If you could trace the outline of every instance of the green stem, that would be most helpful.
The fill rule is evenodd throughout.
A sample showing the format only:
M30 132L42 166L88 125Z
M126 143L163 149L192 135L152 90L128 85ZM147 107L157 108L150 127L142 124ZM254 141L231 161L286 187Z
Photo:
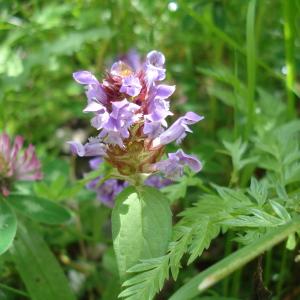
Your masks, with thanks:
M226 238L225 247L224 256L227 257L232 251L233 245L232 240L233 236L233 232L231 231L230 230L227 234ZM230 278L228 277L227 276L223 282L223 296L227 296L228 295L229 281Z
M300 217L297 218L283 226L278 227L249 245L239 250L225 258L199 274L182 287L169 298L169 300L186 300L191 299L229 275L236 270L243 266L262 253L284 240L292 233L300 229Z
M256 0L251 0L248 6L246 28L246 33L247 41L246 46L247 46L246 50L247 56L247 109L248 107L247 123L245 137L248 138L252 129L254 122L254 116L255 118L254 111L255 108L254 103L255 92L256 70L256 53L255 30L255 14Z
M295 4L296 0L283 0L284 22L284 28L285 50L285 54L286 58L285 59L287 72L286 77L286 84L288 100L288 113L290 118L292 118L296 115L295 106L295 95L293 90L295 87L295 24L295 13L296 9Z
M276 295L277 295L276 299L281 299L280 297L282 294L282 289L285 275L287 262L287 249L285 243L283 246L282 256L281 260L279 276L276 288Z
M264 271L264 282L265 286L268 286L270 282L271 278L272 262L272 249L270 249L266 254L266 259Z

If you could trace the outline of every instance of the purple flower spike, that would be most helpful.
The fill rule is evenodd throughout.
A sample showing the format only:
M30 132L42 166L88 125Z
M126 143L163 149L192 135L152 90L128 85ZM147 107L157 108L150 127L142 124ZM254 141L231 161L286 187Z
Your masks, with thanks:
M80 71L73 73L73 76L74 80L81 84L88 85L93 84L97 84L99 83L95 76L90 72L88 71Z
M177 144L181 142L184 138L186 136L186 132L192 132L188 126L186 125L191 125L196 123L203 119L204 117L192 112L188 112L185 116L181 117L176 121L164 132L157 138L153 140L153 147L156 147L160 145L165 145L170 143L176 140Z
M162 52L150 51L142 65L136 52L131 52L113 64L103 80L99 82L93 74L87 71L80 71L73 74L74 79L79 83L85 85L86 93L88 99L87 104L83 112L92 114L91 125L99 131L97 138L89 140L85 145L77 142L70 142L72 152L80 156L101 156L124 176L133 176L133 180L136 180L136 174L151 174L160 169L169 176L182 174L184 164L195 170L200 169L200 162L194 157L186 155L181 151L169 155L168 161L159 162L164 152L164 145L173 142L180 143L190 130L189 126L204 118L190 111L176 121L168 128L167 117L171 115L169 97L175 92L175 86L158 83L166 77L165 58ZM97 167L97 161L91 168Z
M154 166L157 170L161 172L168 178L173 179L177 179L183 175L184 166L186 165L195 172L199 172L202 168L202 166L200 162L195 156L191 156L186 154L180 149L175 153L169 153L168 155L168 159L159 162L154 165Z
M120 92L123 93L133 97L138 96L142 88L142 86L138 78L132 75L128 76L123 79L122 87L121 85Z
M106 145L100 142L99 139L95 138L90 138L88 144L87 142L84 146L79 142L74 141L70 141L68 142L70 145L72 153L73 153L81 157L86 156L105 156L106 154Z

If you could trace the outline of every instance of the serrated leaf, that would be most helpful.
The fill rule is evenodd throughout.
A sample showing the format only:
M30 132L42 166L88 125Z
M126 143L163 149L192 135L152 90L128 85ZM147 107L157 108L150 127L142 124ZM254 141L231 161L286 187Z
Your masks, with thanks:
M197 257L201 255L204 250L208 248L212 239L213 239L219 234L220 230L220 226L211 222L210 221L209 217L203 217L200 224L197 227L194 233L193 239L189 248L189 250L190 256L187 264L189 264L193 262Z
M128 187L123 192L118 195L112 215L112 227L114 246L117 259L120 277L125 277L126 271L143 259L159 257L165 255L171 235L172 226L171 213L168 201L166 197L156 189L149 187L141 187L137 189L133 187Z
M4 199L0 198L0 255L4 253L12 244L16 233L17 227L17 220L15 215L11 208L9 206Z
M70 220L71 216L70 212L62 206L58 204L48 200L31 195L11 194L8 199L9 203L16 209L21 213L34 220L40 222L53 225L60 224L64 223Z
M275 213L282 219L286 221L290 221L291 220L291 216L290 215L284 207L279 203L275 201L271 200L270 199L270 203Z
M266 181L257 182L256 178L252 177L251 180L250 188L248 189L248 193L256 200L259 206L263 206L267 199L268 195L268 190Z

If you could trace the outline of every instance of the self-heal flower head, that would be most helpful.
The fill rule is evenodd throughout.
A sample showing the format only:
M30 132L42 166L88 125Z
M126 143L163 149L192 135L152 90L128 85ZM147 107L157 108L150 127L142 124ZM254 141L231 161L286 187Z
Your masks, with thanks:
M12 185L14 181L20 180L31 181L42 179L41 166L40 162L37 158L34 147L33 145L29 145L26 149L22 150L24 140L21 136L17 136L12 145L9 137L5 132L0 135L0 193L4 196L8 196Z
M181 152L171 153L166 161L160 162L166 145L174 141L179 144L185 137L188 132L192 132L189 126L198 122L204 118L193 112L188 112L177 120L168 128L167 118L173 115L170 109L170 103L169 99L175 91L175 86L161 83L166 77L165 56L161 52L154 50L148 53L144 64L131 64L131 66L120 60L114 63L102 81L98 80L95 75L88 71L80 71L73 74L75 81L85 86L87 98L87 104L83 111L92 114L91 124L98 132L97 136L84 145L77 142L70 142L72 152L80 156L100 156L118 170L121 175L136 177L142 173L152 174L159 171L169 176L178 177L183 171L184 165L188 165L195 171L199 171L201 167L194 167L201 164L195 157L189 156ZM119 183L112 181L110 186ZM168 166L172 162L177 162L172 166Z

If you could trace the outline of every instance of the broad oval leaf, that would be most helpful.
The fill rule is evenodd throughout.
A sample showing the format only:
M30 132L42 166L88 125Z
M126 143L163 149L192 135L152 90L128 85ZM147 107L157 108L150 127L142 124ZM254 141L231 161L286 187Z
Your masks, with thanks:
M0 198L0 255L4 253L11 245L14 239L16 233L17 227L17 221L16 217L14 213L7 203L6 204L5 200Z
M46 199L30 195L13 194L9 196L8 200L11 205L19 211L28 217L36 221L52 225L61 224L69 220L71 216L70 212L62 206Z
M166 253L169 241L171 237L172 225L172 217L167 198L160 192L154 188L142 186L138 188L130 187L126 188L123 192L118 195L115 206L112 213L112 229L114 244L114 249L116 254L120 276L122 279L126 275L126 271L143 259L160 257Z

